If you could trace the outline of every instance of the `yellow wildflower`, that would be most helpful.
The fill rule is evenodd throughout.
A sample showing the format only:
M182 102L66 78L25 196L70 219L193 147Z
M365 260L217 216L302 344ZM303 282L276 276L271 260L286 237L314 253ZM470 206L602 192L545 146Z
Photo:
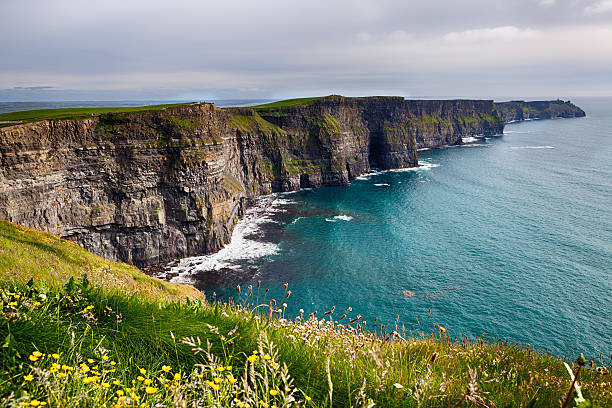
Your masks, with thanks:
M257 349L256 351L255 349L252 353L253 355L257 355L258 353Z
M270 360L271 358L272 357L267 354L265 354L264 357L265 360Z
M171 371L171 366L167 365L163 365L162 367L162 371L167 372Z
M447 331L445 327L439 326L440 331L443 333L445 333Z
M181 378L181 374L179 373L175 373L174 375L174 379L175 381L179 381Z
M25 381L31 381L33 380L33 376L31 374L27 374L29 375L26 375L23 377Z
M249 356L248 359L249 362L254 363L257 359L258 358L256 354Z
M58 353L54 353L51 355L53 359L57 359L56 360L60 358L60 355Z
M110 384L108 383L103 382L102 384L101 382L101 386L105 388L110 388Z
M145 385L150 385L153 381L150 379L145 379L144 382Z
M227 373L226 377L229 383L233 384L237 382L237 379L232 376L234 375L228 374Z
M146 374L147 370L143 368L140 368L139 371L142 375Z
M102 360L106 361L109 360L109 357L105 355L103 355L102 358Z
M271 363L272 368L276 370L279 366L279 364L275 362L271 362L270 365Z
M34 306L36 306L36 307L41 305L41 302L37 301L35 303L34 301Z
M124 391L120 390L118 390L116 391L117 395L122 396L124 395Z
M17 306L17 302L13 301L14 302L9 302L9 305L12 306Z
M223 372L225 369L226 368L222 366L218 366L220 367L217 367L217 369L219 372Z
M30 361L34 362L38 360L38 357L34 356L35 355L30 355L29 358Z
M111 383L113 383L113 385L119 386L121 383L119 380L115 380Z
M115 361L111 361L110 363L112 366L116 365L116 362Z
M143 381L144 379L144 377L140 376L138 376L137 379L139 381Z
M221 378L218 377L214 378L215 383L217 383L217 384L222 382L224 380Z
M87 361L89 364L94 364L95 360L94 360L90 358L88 358Z
M35 351L31 354L36 357L39 357L44 356L42 355L44 354L39 351Z
M305 400L307 401L311 401L311 397L307 396L306 394L305 396Z
M158 389L154 387L147 387L146 386L145 391L148 394L152 394L156 393Z
M232 366L228 366L227 365L226 370L231 371L232 370Z
M38 406L40 405L40 401L39 401L35 399L33 400L31 400L30 403L31 406Z
M90 310L94 308L94 306L92 305L90 305L86 307L86 310Z
M271 396L275 396L278 395L279 391L274 389L272 390L270 390L270 394Z

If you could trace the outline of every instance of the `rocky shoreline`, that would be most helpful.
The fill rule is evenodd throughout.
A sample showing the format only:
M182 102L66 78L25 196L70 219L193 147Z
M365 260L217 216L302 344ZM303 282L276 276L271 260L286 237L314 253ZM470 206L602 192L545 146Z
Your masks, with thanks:
M276 104L254 108L220 108L208 103L187 104L161 110L103 114L82 119L48 120L0 127L0 218L67 238L103 257L151 268L175 259L218 251L230 241L234 225L244 213L247 200L263 195L326 185L344 185L375 168L382 170L418 166L418 149L462 144L462 138L500 134L507 119L521 118L578 116L583 111L566 101L493 103L485 100L406 100L400 97L350 98L330 95L302 105Z

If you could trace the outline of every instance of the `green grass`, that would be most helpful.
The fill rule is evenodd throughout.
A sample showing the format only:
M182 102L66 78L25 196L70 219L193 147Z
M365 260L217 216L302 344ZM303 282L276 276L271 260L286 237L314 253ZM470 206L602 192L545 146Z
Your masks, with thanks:
M135 267L122 263L109 261L92 254L76 244L49 234L26 228L0 219L0 285L22 285L31 279L38 282L43 281L50 285L59 286L64 284L72 277L78 277L85 273L92 283L110 293L136 294L145 298L174 301L184 298L197 298L201 293L191 286L173 284L149 277Z
M9 407L34 400L64 407L109 406L118 403L116 392L131 388L147 406L174 406L182 400L191 406L231 406L234 397L252 402L249 406L289 406L283 393L287 383L294 399L293 406L368 406L368 400L380 407L430 407L474 406L473 400L490 407L558 407L572 383L561 361L549 355L513 345L481 339L467 341L449 337L446 328L411 338L392 330L365 324L351 311L332 311L322 320L302 316L296 321L284 320L283 302L292 301L288 293L275 304L265 297L264 289L250 288L232 303L208 302L200 298L185 303L183 292L123 290L109 288L108 279L96 279L95 269L103 261L70 243L48 235L2 223L0 231L0 261L4 273L13 278L0 280L0 405ZM579 378L584 396L596 406L612 406L610 377L586 367ZM235 378L253 375L259 388L243 392L223 380L218 391L205 381L224 377L229 370ZM31 354L36 350L49 356L57 352L59 363L75 368L69 378L59 381L52 367L53 357L37 357ZM172 367L172 373L180 373L180 381L167 390L159 380L170 376L161 369L166 365ZM92 372L78 374L81 363L101 374L87 385L85 380ZM56 277L55 269L65 270L77 280L47 281ZM145 394L144 378L151 378L155 393ZM139 274L128 266L114 265L126 274ZM197 338L205 351L210 341L210 356L198 351ZM232 366L221 375L212 366ZM260 356L252 363L247 360L257 348ZM138 379L140 367L146 370L142 380ZM81 269L88 278L84 281L79 277ZM279 389L282 394L270 395L272 389ZM283 364L287 365L287 371L281 375ZM110 360L119 363L112 369Z
M19 122L23 123L44 120L79 119L109 113L122 113L161 110L187 104L187 103L153 105L134 107L111 107L89 108L75 108L53 109L33 110L4 113L0 114L0 126L9 126L16 123L1 123L4 122Z
M289 107L306 106L310 105L318 100L325 98L326 97L306 97L302 98L299 98L283 100L275 102L258 105L253 106L249 108L255 109L259 109L280 108Z

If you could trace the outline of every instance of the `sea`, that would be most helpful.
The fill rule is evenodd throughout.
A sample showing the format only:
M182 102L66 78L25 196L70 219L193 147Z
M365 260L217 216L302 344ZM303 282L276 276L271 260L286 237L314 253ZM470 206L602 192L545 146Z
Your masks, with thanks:
M588 357L610 356L612 349L612 98L577 98L573 101L588 113L585 118L524 121L506 125L503 135L466 139L462 146L419 151L420 168L373 172L359 177L348 186L316 188L256 198L235 227L231 243L215 254L183 259L165 276L176 282L193 283L210 298L236 298L239 284L244 298L249 285L260 286L261 298L282 300L286 283L292 295L286 300L285 317L316 312L318 317L333 308L336 319L350 308L349 317L362 316L369 326L384 324L393 330L396 324L409 335L430 334L442 325L453 338L503 340L572 359L583 353Z

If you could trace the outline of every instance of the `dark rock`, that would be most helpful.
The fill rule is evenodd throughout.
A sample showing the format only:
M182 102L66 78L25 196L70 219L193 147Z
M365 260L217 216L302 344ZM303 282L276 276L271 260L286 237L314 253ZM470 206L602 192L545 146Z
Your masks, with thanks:
M304 106L220 109L211 104L196 103L159 110L100 115L84 119L41 121L0 128L0 217L66 238L105 258L133 263L139 266L161 263L174 259L216 251L229 242L234 225L243 213L248 199L259 195L325 185L343 185L374 168L384 169L418 166L417 148L461 144L461 137L496 134L503 132L503 122L493 101L456 100L448 101L419 101L393 97L348 98L331 95Z

